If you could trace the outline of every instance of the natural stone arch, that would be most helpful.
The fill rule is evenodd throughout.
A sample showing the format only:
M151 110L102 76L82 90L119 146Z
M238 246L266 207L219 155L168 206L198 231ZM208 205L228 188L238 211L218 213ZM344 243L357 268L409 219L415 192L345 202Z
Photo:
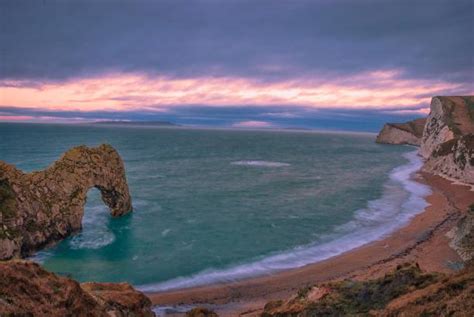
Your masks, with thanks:
M85 203L89 189L95 187L100 191L104 202L110 209L112 216L120 216L132 210L131 200L125 174L124 164L117 151L109 145L102 145L96 148L91 148L84 146L75 147L64 153L62 157L45 170L31 173L24 173L13 166L0 161L0 259L7 259L17 256L25 256L46 245L60 240L81 229Z

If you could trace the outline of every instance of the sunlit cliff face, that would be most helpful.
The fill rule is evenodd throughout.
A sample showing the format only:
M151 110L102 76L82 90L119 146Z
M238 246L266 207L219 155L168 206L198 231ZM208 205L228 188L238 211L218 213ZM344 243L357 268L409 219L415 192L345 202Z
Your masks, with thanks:
M316 108L320 107L369 108L380 109L397 107L401 110L422 104L428 105L431 96L460 88L458 84L432 80L403 79L398 70L363 73L350 77L327 79L321 78L266 82L246 78L224 77L205 77L182 79L159 76L154 77L137 73L119 73L69 80L61 82L38 82L6 81L0 82L0 105L30 108L40 108L46 110L85 111L109 110L114 111L140 110L163 111L169 108L184 105L238 106L245 105L260 106L273 105L296 105Z

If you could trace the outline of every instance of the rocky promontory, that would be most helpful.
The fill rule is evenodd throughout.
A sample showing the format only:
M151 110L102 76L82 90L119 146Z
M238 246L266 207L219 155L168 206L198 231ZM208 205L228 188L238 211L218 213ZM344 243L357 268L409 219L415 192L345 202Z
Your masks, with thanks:
M404 144L415 145L419 146L421 144L421 140L423 133L424 127L426 122L426 118L422 118L403 123L389 123L385 124L383 128L378 135L376 139L376 143L395 144Z
M147 317L155 316L151 309L151 301L143 294L135 290L127 283L114 284L110 283L79 283L69 278L56 275L45 270L35 263L27 261L13 260L0 263L0 316L43 316L60 317L64 316L119 317Z
M95 148L91 148L84 146L75 147L63 154L61 158L44 170L30 173L24 173L12 165L0 161L0 260L26 256L47 245L61 240L80 230L82 226L82 221L87 194L90 188L95 187L100 190L104 203L109 206L112 216L120 216L132 211L131 200L125 174L124 164L117 151L109 145L102 145Z
M408 144L420 146L419 154L425 159L423 170L427 172L447 178L455 179L464 183L474 184L474 96L438 96L432 98L429 116L425 119L419 119L403 123L387 123L377 137L376 142L391 144Z

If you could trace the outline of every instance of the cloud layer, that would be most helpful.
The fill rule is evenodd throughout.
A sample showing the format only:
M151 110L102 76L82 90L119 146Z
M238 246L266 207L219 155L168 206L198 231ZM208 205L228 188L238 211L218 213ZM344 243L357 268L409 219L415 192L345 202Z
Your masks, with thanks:
M0 2L0 18L2 25L0 36L0 111L15 108L74 113L93 112L97 114L114 112L129 113L172 113L174 107L237 107L276 106L287 107L286 119L298 112L297 107L322 108L394 109L413 115L428 106L430 96L440 94L472 94L474 85L473 43L472 38L474 3L469 0L386 0L317 0L285 1L281 0L199 1L170 0L150 1L60 1L6 0Z

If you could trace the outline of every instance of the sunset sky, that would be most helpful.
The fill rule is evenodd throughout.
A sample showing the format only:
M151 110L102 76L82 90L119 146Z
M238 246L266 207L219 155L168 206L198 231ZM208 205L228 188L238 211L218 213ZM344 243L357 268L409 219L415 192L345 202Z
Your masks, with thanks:
M376 0L267 0L189 1L181 0L159 1L33 1L5 0L0 2L0 121L77 122L100 120L166 120L187 125L242 127L292 127L349 129L375 131L386 121L401 121L427 114L431 95L466 95L474 93L474 24L473 20L474 2L461 0L388 1Z

